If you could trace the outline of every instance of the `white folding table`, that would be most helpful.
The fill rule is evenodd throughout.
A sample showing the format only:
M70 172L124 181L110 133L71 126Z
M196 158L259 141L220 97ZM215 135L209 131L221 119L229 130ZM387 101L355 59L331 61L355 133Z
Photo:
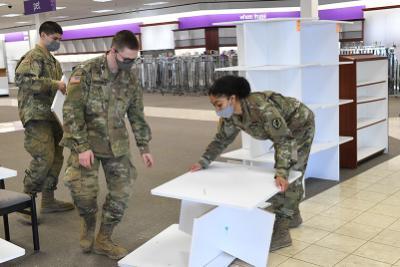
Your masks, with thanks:
M12 260L21 256L25 255L25 249L22 248L7 241L0 238L0 263L3 263Z
M275 215L259 207L266 207L266 201L279 192L274 181L274 170L258 168L244 165L214 162L209 169L182 175L152 190L152 195L181 199L180 223L172 225L118 262L120 267L162 267L166 266L181 267L217 267L228 266L236 257L257 267L265 267L268 260L268 255ZM302 176L300 172L290 171L289 183Z

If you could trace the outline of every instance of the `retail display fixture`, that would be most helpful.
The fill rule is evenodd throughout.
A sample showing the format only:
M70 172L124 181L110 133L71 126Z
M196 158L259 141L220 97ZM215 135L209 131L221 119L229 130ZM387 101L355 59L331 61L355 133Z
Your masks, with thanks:
M238 67L222 68L217 71L230 71L235 70L248 79L254 91L272 90L287 96L295 97L311 108L315 115L316 131L308 166L305 177L315 177L330 180L339 180L339 146L352 140L353 136L339 136L339 106L351 103L353 99L339 99L339 37L340 25L351 23L347 22L329 21L309 19L271 19L263 21L246 21L234 23L237 28L238 54ZM274 154L271 141L258 141L242 132L242 148L222 155L224 158L238 160L257 165L274 166Z
M175 49L185 49L200 48L204 48L208 51L218 51L220 47L234 47L237 45L236 38L236 31L234 26L221 26L219 27L213 26L209 27L187 29L180 29L174 30Z
M0 96L9 96L9 86L8 82L7 69L3 68L1 68L0 71Z
M274 214L261 208L268 206L265 201L279 192L279 190L274 183L274 171L237 164L214 162L209 169L193 173L189 172L151 190L153 195L172 198L181 200L181 206L179 224L173 224L118 262L120 267L165 267L169 266L180 267L198 267L202 266L217 267L228 267L235 258L239 258L255 267L266 267L268 260L268 254L275 216ZM292 171L288 179L290 183L300 177L301 173Z
M388 152L388 61L386 57L371 55L355 55L351 56L341 56L340 60L344 62L348 62L352 63L340 66L340 96L351 99L355 102L340 108L340 134L351 136L354 140L341 146L340 153L341 167L356 168L359 162L379 153Z
M350 21L354 23L350 24L343 24L340 31L339 35L339 39L341 43L356 42L360 42L364 40L364 19L356 19L358 20L354 20Z

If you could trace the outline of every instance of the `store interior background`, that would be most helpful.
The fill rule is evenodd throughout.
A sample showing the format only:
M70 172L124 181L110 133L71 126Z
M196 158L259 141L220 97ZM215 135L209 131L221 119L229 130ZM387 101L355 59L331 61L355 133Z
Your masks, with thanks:
M207 28L213 29L211 24L226 20L264 18L275 16L299 16L299 1L224 1L216 2L176 1L154 4L148 1L115 0L106 2L87 0L57 0L58 11L39 16L39 21L52 20L59 22L65 31L63 46L56 57L62 64L63 70L68 72L78 63L102 54L110 44L110 36L120 29L131 29L141 40L142 64L152 65L156 60L166 63L184 58L189 62L204 61L209 62L211 57L224 58L215 63L215 67L236 65L235 30L222 31L227 35L217 41L206 43ZM126 216L116 232L115 237L130 250L134 250L167 226L177 221L179 210L178 201L151 196L149 192L154 187L182 174L196 161L214 135L216 128L216 118L206 96L207 77L202 81L182 86L169 83L165 87L161 76L160 81L144 82L146 114L153 131L154 138L151 144L152 151L156 158L156 166L151 170L144 169L133 141L131 150L139 174ZM0 72L0 84L10 89L1 93L10 95L0 99L0 164L18 171L19 176L6 182L7 188L21 192L24 169L30 159L23 147L23 135L15 102L17 91L14 85L14 69L18 59L36 44L35 16L23 16L22 0L11 8L0 5L0 52L0 69L7 69L7 72ZM88 266L114 266L115 262L97 255L85 255L81 253L78 244L79 223L78 216L75 211L70 213L42 216L40 230L42 252L33 254L30 228L19 225L17 215L10 218L13 241L27 248L27 254L6 266L82 266L82 261ZM344 15L341 11L353 8L353 13L344 18L354 22L354 28L350 27L348 35L342 34L349 40L341 45L343 54L357 49L360 53L374 51L382 55L389 51L393 51L393 58L400 58L400 37L400 8L385 9L363 13L364 8L399 5L400 1L392 0L338 1L320 0L320 11L337 9L337 19ZM353 177L400 154L400 118L399 84L394 84L389 91L389 151L360 164L356 169L341 169L341 182ZM306 197L309 198L337 184L337 182L311 178L306 181ZM61 175L57 196L66 200L70 199L69 193L63 184ZM105 192L104 174L101 174L99 204L104 200ZM238 138L228 149L238 149L242 144ZM144 77L153 77L150 66L147 74L138 74ZM207 72L207 63L202 70ZM399 72L398 61L395 66ZM66 159L69 151L65 151Z

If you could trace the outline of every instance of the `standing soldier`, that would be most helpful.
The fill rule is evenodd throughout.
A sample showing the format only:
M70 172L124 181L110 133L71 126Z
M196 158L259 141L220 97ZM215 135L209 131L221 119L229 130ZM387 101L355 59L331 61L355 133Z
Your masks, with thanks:
M261 140L271 139L275 149L275 183L282 191L269 201L272 205L272 210L276 215L271 243L270 251L292 245L289 228L298 227L302 222L299 209L299 204L303 194L302 180L304 176L315 131L313 112L295 98L286 97L271 91L251 93L250 85L247 80L241 77L226 76L217 80L209 91L209 97L211 102L217 110L217 114L221 117L218 132L208 147L198 163L194 164L190 170L195 171L205 168L220 155L227 146L234 141L241 129L254 138ZM302 172L303 176L296 181L289 185L287 179L291 168Z
M62 138L63 133L61 128L50 108L57 90L65 94L66 88L65 83L59 80L62 78L62 71L59 62L49 53L59 49L61 39L63 32L62 28L55 22L47 21L42 24L39 29L40 39L36 47L23 56L17 64L15 78L16 84L19 88L18 93L18 103L19 115L25 130L25 138L24 145L26 150L32 157L29 167L25 170L24 187L24 192L30 194L35 194L42 191L42 199L41 212L46 213L66 211L74 208L73 204L55 200L54 193L57 187L59 174L63 164L63 147L58 145Z
M71 153L67 165L65 177L65 184L70 188L72 197L81 217L80 245L83 252L88 253L93 249L95 253L106 255L113 259L119 259L127 255L127 250L111 241L111 235L115 226L121 221L132 190L133 179L137 176L136 171L130 160L129 138L125 123L126 113L144 162L147 167L151 167L154 162L149 150L148 144L151 139L151 131L144 118L142 91L136 78L131 69L132 65L138 54L139 44L136 38L132 32L125 30L117 33L113 38L111 50L104 55L91 60L77 67L72 74L68 87L68 94L63 108L64 120L64 136L61 144L71 149ZM100 162L104 170L109 193L104 204L100 229L94 242L94 235L96 223L98 184L98 173Z

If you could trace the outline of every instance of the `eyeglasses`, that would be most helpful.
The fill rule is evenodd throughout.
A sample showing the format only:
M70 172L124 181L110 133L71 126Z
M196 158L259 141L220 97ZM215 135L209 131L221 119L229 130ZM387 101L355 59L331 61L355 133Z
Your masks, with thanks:
M117 54L119 54L122 58L123 63L129 64L135 62L136 60L136 58L132 59L133 58L125 58L118 52L120 51L115 50Z

